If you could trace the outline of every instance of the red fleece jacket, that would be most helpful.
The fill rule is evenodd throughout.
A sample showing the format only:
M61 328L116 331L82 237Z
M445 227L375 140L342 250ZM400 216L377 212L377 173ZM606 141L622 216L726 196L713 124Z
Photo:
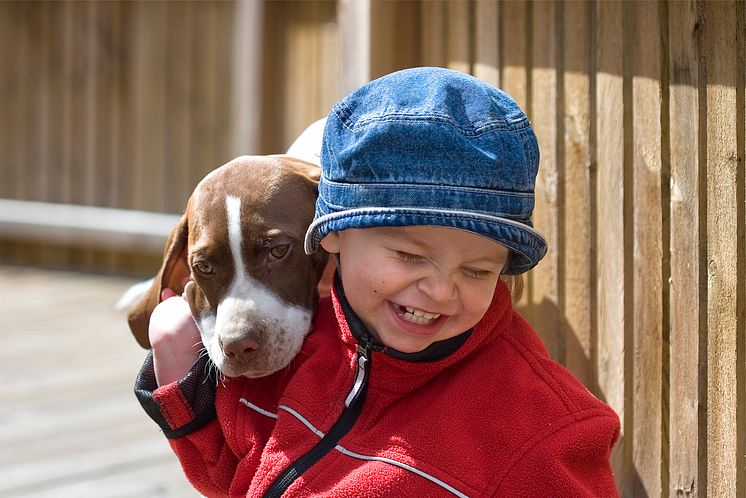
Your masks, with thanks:
M608 459L619 432L619 418L561 366L550 360L542 343L526 321L511 308L508 291L500 284L489 311L463 344L443 359L423 363L404 360L358 344L351 332L336 294L320 303L313 326L300 354L286 371L260 379L234 378L216 385L213 405L195 391L206 387L197 367L186 380L155 389L151 363L147 361L135 387L144 407L163 428L191 483L206 496L268 496L305 497L436 497L441 496L550 497L618 496Z

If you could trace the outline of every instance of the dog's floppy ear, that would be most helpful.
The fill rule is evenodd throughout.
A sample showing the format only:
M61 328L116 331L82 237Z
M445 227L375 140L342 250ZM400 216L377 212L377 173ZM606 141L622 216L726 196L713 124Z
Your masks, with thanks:
M282 157L291 164L294 169L317 184L319 183L321 176L321 169L319 165L287 155Z
M324 288L328 290L331 275L333 275L333 268L329 268L327 263L329 255L323 248L319 247L311 256L316 274L316 279L322 296L328 295L328 292L324 292ZM314 195L318 195L318 186L321 176L321 170L318 165L302 160L293 159L292 163L293 167L313 183Z
M163 263L151 286L127 312L127 319L131 330L139 345L149 350L150 346L148 333L150 317L154 309L159 303L162 290L166 288L171 288L178 294L183 293L183 280L190 275L187 261L188 219L185 213L177 225L173 228L168 238L164 251Z

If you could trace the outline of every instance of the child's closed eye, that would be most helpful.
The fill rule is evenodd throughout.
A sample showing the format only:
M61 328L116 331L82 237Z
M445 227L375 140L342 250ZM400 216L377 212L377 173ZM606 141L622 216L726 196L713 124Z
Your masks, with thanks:
M484 280L488 278L492 275L492 272L486 270L482 270L474 268L465 267L462 270L465 275L469 277L481 280Z
M397 256L402 262L409 263L415 263L423 261L424 257L413 254L401 251L395 251Z

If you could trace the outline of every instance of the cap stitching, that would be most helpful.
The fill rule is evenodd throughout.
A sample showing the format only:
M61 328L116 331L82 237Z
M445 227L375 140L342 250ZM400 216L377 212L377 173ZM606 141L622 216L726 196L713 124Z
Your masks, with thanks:
M534 194L530 192L514 191L483 188L470 186L421 183L408 182L404 184L372 182L359 182L353 183L339 182L322 177L321 184L337 188L349 190L358 190L364 188L375 188L387 190L419 190L424 187L441 190L458 191L464 191L470 193L481 193L487 195L502 195L521 198L534 198Z
M393 114L387 115L382 115L370 117L361 117L353 123L349 123L343 122L344 126L351 131L355 132L374 125L384 123L416 123L420 122L429 123L437 123L450 125L463 136L470 137L478 137L492 131L507 131L520 132L530 128L530 123L527 118L523 118L519 121L511 123L507 123L501 120L486 122L477 127L465 128L449 117L445 116L415 114L409 115L401 113Z

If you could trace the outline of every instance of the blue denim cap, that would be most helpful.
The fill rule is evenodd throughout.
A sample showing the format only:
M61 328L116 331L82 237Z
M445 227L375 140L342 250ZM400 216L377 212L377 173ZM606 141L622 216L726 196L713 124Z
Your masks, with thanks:
M488 237L509 248L512 252L503 273L520 274L534 267L546 253L546 240L532 227L531 216L534 205L534 189L539 160L537 140L527 117L508 94L466 74L448 69L422 67L395 72L368 83L337 103L330 113L324 130L321 157L322 174L314 219L306 234L305 251L312 254L328 233L353 228L389 227L427 225L457 228Z

